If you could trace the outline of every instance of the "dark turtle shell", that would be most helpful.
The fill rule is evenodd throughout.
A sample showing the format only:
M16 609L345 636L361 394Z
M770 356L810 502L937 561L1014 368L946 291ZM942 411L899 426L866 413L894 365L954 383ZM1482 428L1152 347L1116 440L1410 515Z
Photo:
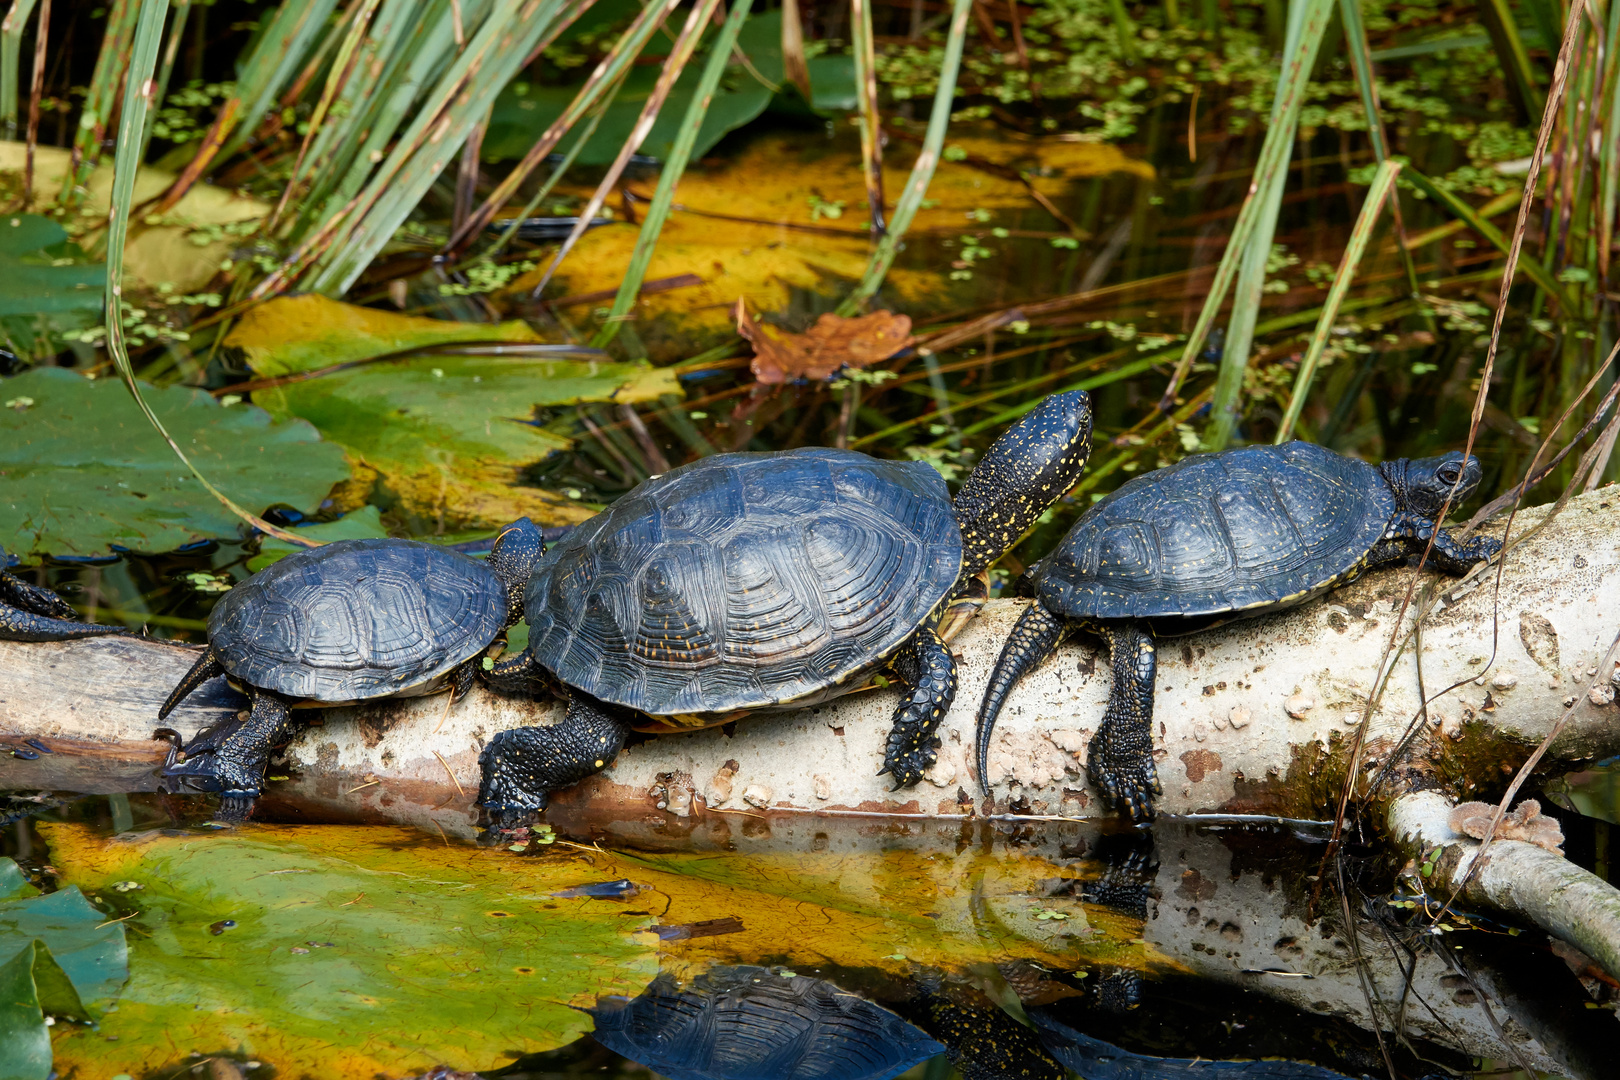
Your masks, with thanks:
M963 541L941 476L925 463L880 461L855 452L810 448L779 453L734 453L705 458L645 482L551 548L529 581L525 604L531 655L565 684L653 716L690 718L820 699L890 658L948 595L960 571Z
M496 575L480 561L436 545L406 540L345 540L288 556L230 590L209 616L210 645L227 672L238 681L296 698L331 703L431 692L447 673L488 646L505 625L507 593Z
M1194 619L1293 603L1357 574L1370 550L1383 536L1396 510L1393 492L1377 468L1306 442L1253 447L1195 456L1130 481L1084 512L1058 548L1031 575L1042 601L1054 613L1076 619Z
M597 1042L671 1080L882 1080L946 1050L945 1046L894 1012L839 988L836 984L806 976L785 976L765 967L721 966L697 976L688 987L679 987L670 973L661 973L636 999L604 998L588 1011L593 1018Z

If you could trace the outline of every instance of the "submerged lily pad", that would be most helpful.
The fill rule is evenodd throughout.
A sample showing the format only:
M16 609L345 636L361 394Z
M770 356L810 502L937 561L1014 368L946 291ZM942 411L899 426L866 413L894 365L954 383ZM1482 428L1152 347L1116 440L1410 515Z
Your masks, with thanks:
M17 554L106 555L114 546L148 552L167 551L196 540L236 535L241 523L195 480L140 412L124 386L116 380L89 380L61 369L45 367L0 381L0 528L0 545ZM309 424L275 419L253 405L222 406L201 390L142 386L146 400L204 475L237 503L256 511L282 502L310 512L348 472L341 449L323 442Z
M65 1075L147 1074L183 1062L191 1051L245 1053L276 1067L279 1076L396 1076L440 1064L482 1070L573 1041L592 1027L584 1008L604 994L637 995L658 972L649 915L611 902L555 899L558 891L602 878L590 862L562 851L527 860L467 846L447 847L407 830L359 827L245 827L232 834L147 835L107 842L81 826L46 825L53 858L67 879L97 890L128 879L142 887L119 895L134 906L130 984L96 1031L57 1028L57 1068Z
M571 523L589 517L589 510L559 494L522 484L523 469L570 443L533 423L537 409L590 401L639 402L678 391L674 375L663 369L591 359L543 359L485 354L416 356L370 363L254 391L254 401L278 416L295 416L312 422L326 437L346 447L358 463L377 471L386 490L416 516L463 527L497 527L525 514L543 524ZM348 305L316 296L277 299L249 311L225 342L243 351L257 376L276 378L428 346L487 341L541 343L526 323L468 324L412 317Z

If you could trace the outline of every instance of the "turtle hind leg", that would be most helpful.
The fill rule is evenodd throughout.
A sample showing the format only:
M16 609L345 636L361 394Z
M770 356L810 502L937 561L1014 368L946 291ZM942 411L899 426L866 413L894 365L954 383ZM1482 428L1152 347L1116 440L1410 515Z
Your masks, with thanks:
M128 628L80 622L74 609L52 591L30 584L0 569L0 640L31 642L65 641L97 636L129 634Z
M177 782L177 789L220 793L228 800L245 800L249 803L260 794L271 748L290 722L290 701L277 694L256 688L249 688L251 707L246 720L234 717L201 731L185 748L182 762L178 751L172 751L161 773L163 779Z
M0 602L33 614L69 621L78 621L77 612L53 591L27 582L4 570L0 570Z
M934 629L924 626L904 645L893 661L894 672L911 688L896 710L886 748L884 764L878 775L892 774L896 782L894 790L917 783L935 760L939 741L934 734L954 699L957 687L957 676L954 657Z
M497 693L510 696L539 696L546 688L546 671L535 661L532 652L526 649L514 657L496 662L487 670L482 667L482 656L478 657L475 671L489 688Z
M561 723L543 727L522 727L499 732L489 742L480 757L482 776L477 803L488 812L494 830L514 828L529 814L545 809L551 792L564 788L604 770L616 758L631 730L628 720L606 705L576 690L570 697L567 714Z
M161 722L194 691L208 681L226 673L213 649L209 648L204 652L171 693L159 711L158 718Z
M1154 817L1154 798L1162 792L1153 758L1152 711L1156 677L1156 651L1152 631L1144 622L1130 621L1097 625L1095 629L1108 644L1114 683L1102 722L1088 749L1087 772L1109 801L1123 806L1134 820L1146 820Z
M987 685L977 718L976 733L976 758L981 790L987 796L991 794L988 766L988 756L996 720L1011 690L1026 673L1047 658L1061 641L1067 629L1067 623L1037 602L1023 612L1005 644Z

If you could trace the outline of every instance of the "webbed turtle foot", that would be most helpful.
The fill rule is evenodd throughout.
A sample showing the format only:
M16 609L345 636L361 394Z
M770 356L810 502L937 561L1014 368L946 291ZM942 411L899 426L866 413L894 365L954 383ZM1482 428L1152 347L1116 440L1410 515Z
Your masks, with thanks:
M607 768L621 750L631 727L611 707L577 692L570 699L568 712L563 722L549 726L516 728L496 733L480 755L481 781L477 802L489 815L494 828L511 829L545 808L552 792L568 787Z
M1127 811L1132 819L1138 821L1151 820L1155 815L1154 801L1163 792L1153 760L1151 739L1140 725L1115 723L1105 720L1089 744L1087 766L1089 777L1109 802Z
M242 753L242 747L232 739L248 725L243 720L232 718L201 731L189 744L184 744L178 733L168 728L157 729L155 735L169 740L171 745L160 775L166 789L178 793L220 793L228 800L247 800L248 806L259 795L268 755L264 753Z
M886 752L885 762L877 775L892 775L895 781L891 791L897 791L916 784L922 779L927 770L933 766L937 758L936 750L942 745L938 737L926 736L920 745L897 737L903 733L892 732Z

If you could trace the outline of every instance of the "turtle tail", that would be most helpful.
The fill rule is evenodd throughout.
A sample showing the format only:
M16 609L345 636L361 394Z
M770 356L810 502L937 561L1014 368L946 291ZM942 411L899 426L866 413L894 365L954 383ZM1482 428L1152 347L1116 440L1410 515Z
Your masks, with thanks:
M160 721L166 719L170 714L183 700L204 683L225 672L214 650L209 647L181 680L159 711L158 717Z
M1026 673L1050 655L1061 640L1067 628L1066 620L1053 614L1037 601L1029 606L1020 617L1005 644L987 685L977 718L976 743L977 765L981 791L987 796L992 793L988 770L988 756L996 720L1010 691Z

